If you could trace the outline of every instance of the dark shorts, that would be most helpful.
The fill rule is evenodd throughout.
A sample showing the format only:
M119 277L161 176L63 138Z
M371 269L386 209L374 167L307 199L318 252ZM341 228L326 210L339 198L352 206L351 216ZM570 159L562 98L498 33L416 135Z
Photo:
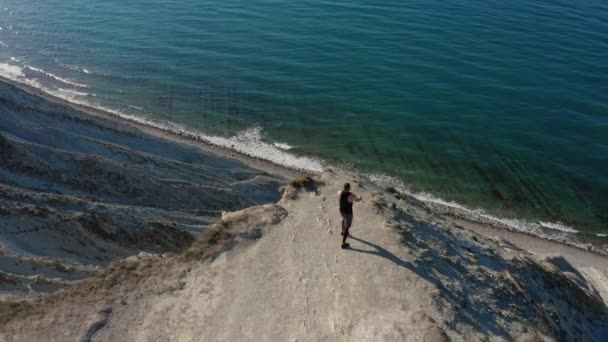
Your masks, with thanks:
M342 219L342 228L343 230L347 230L351 227L353 219L353 214L351 213L341 213Z

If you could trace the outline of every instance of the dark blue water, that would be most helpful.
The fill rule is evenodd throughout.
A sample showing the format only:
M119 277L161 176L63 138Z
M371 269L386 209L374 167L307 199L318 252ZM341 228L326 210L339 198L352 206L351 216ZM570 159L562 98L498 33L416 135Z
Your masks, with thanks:
M479 0L429 1L352 0L348 1L133 0L129 1L65 0L2 0L0 15L0 67L3 75L38 86L56 95L153 120L168 121L215 138L237 136L226 143L268 155L282 162L318 168L312 157L328 163L351 164L363 171L393 176L410 185L411 189L502 216L524 218L531 221L557 222L587 233L608 233L608 2L601 0L562 1L546 0L483 1ZM274 142L291 154L310 157L302 160L271 150Z

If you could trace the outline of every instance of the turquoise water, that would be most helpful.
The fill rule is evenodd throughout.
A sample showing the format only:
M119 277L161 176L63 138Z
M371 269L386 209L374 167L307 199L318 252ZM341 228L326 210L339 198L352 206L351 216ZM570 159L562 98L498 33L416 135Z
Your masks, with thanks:
M397 177L417 191L503 216L560 223L588 233L608 233L608 19L608 3L602 0L424 1L350 0L264 1L156 0L104 1L82 0L2 0L0 12L0 74L44 88L57 95L149 119L169 121L205 134L228 137L250 129L239 141L254 140L254 149L260 134L267 143L278 142L292 154L309 156L335 164L351 164L362 170Z

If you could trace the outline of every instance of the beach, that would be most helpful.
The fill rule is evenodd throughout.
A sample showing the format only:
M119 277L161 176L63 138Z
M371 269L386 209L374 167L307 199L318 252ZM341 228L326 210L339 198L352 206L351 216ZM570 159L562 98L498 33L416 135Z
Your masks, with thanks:
M607 335L608 268L605 256L473 220L377 182L362 173L326 164L321 172L295 170L184 135L180 135L58 99L28 87L4 82L0 93L2 148L2 262L0 266L3 296L0 341L62 340L139 341L166 339L196 340L203 336L213 340L429 340L527 339L560 340L567 339L600 340ZM347 180L365 200L357 206L351 251L339 249L339 219L335 194Z

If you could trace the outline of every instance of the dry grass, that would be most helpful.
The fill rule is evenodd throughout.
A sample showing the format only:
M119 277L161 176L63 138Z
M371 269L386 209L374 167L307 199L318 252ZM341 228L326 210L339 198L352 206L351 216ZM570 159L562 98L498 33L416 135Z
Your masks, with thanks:
M188 258L199 258L211 255L214 251L221 250L225 244L233 238L234 234L229 229L228 225L224 221L220 221L210 227L197 239L193 243L189 249L187 249L184 255Z
M315 182L312 178L308 176L304 176L293 180L289 183L291 186L297 189L306 188L313 186Z
M16 302L4 301L0 301L0 324L4 324L8 322L16 317L21 316L27 313L31 312L34 306L31 302L24 300Z
M220 221L207 229L192 245L184 254L188 258L205 258L215 256L229 248L237 238L241 238L252 240L259 238L261 235L261 227L272 225L279 223L287 214L284 208L276 205L265 205L261 206L252 207L239 211L225 214Z

